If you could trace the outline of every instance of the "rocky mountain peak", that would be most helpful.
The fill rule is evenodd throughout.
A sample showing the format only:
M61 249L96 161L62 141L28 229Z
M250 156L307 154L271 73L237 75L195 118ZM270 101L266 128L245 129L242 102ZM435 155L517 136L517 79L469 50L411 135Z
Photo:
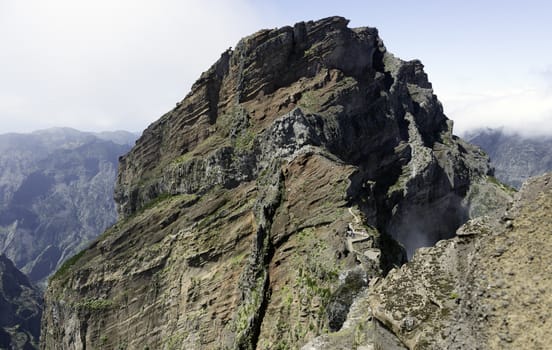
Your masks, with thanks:
M365 290L371 281L405 262L414 249L454 235L455 230L470 217L500 209L510 196L502 186L489 180L489 161L483 152L452 135L452 123L446 118L419 61L403 61L388 53L374 28L347 28L348 21L338 16L271 30L263 30L241 40L233 50L229 50L194 84L190 93L169 112L147 128L130 153L121 158L116 192L120 221L101 236L94 244L64 265L51 281L47 294L43 331L43 347L108 347L274 349L297 348L318 335L342 329L354 299Z
M146 130L134 149L122 159L116 198L121 216L128 216L162 193L177 193L183 190L166 185L176 161L183 158L204 157L215 149L229 145L234 153L241 151L240 146L254 146L254 136L266 130L274 120L296 109L295 114L340 114L351 120L351 124L363 122L358 115L373 114L381 127L385 127L389 107L400 109L402 125L392 125L396 132L385 135L366 135L380 140L387 147L392 147L408 137L406 118L412 117L420 136L419 142L429 146L444 137L451 138L449 126L419 61L403 62L387 52L375 28L347 28L348 20L341 17L331 17L322 20L298 23L294 26L260 31L241 40L234 50L227 50L216 63L198 79L185 99ZM357 163L381 144L363 140L347 124L347 143L329 141L327 146L341 158ZM209 184L196 184L183 191L190 193L200 189L205 190L216 184L227 186L231 183L237 184L236 176L251 180L259 170L259 165L246 168L246 174L218 174L215 180L207 173L203 180ZM409 100L401 99L408 94Z

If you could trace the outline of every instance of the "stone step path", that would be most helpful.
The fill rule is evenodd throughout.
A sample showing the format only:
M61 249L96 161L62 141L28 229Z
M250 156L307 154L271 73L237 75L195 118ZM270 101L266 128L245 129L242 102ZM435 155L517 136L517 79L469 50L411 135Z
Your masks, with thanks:
M346 247L349 252L357 254L357 256L363 256L368 259L374 261L379 261L380 255L381 253L379 249L373 247L374 241L373 243L374 237L367 232L364 228L359 229L355 228L362 224L359 216L354 213L351 207L349 207L348 210L351 215L354 219L354 223L349 221L346 237ZM357 250L354 246L355 244L361 246L362 251ZM363 245L366 242L371 242Z
M354 224L352 222L349 222L347 232L347 248L352 252L354 251L353 247L353 243L360 243L369 240L373 239L367 232L365 229L359 229L357 230L353 224L360 225L361 221L359 217L353 211L351 207L348 208L349 213L353 216L354 220Z

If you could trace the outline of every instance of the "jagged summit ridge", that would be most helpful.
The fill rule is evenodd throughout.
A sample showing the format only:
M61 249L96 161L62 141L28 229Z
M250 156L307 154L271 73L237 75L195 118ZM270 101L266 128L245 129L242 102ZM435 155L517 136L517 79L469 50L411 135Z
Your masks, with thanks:
M405 62L388 53L374 28L349 29L344 18L333 17L255 33L239 42L235 49L227 52L195 83L190 93L173 109L151 125L128 154L121 158L116 194L121 220L53 278L47 293L43 330L43 348L105 347L209 349L275 349L301 346L318 335L341 329L355 297L374 279L405 261L405 251L389 235L399 238L410 249L450 236L477 209L478 213L493 206L482 202L480 194L499 193L502 189L487 181L488 159L481 151L453 136L450 121L446 118L419 61Z
M157 179L150 177L150 170L155 167L158 172L172 173L171 162L185 153L202 156L211 151L213 147L196 148L213 135L229 138L239 138L245 129L253 126L250 134L264 129L270 122L297 107L308 112L332 112L339 107L343 114L360 113L351 109L365 96L348 96L352 101L345 100L335 107L336 96L309 96L310 91L339 82L343 85L369 77L375 79L364 93L376 95L389 88L393 78L383 70L386 63L390 69L395 69L398 79L408 79L423 89L432 88L419 62L402 63L390 55L384 55L386 51L374 28L348 29L346 18L332 17L315 22L299 23L292 27L285 27L274 30L264 30L241 40L233 51L228 51L194 84L190 93L177 107L148 128L133 151L122 160L116 197L121 215L127 215L161 193L179 191L166 186L168 174L157 174ZM440 109L431 116L440 119L431 127L446 131L445 117ZM223 176L210 182L223 184L234 181ZM423 130L426 136L437 130ZM151 182L144 185L144 176Z

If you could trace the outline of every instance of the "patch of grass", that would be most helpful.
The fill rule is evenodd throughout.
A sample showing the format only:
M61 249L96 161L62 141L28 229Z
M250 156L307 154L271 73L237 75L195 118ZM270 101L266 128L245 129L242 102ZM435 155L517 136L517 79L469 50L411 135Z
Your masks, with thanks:
M230 265L233 266L237 266L241 265L244 260L248 255L249 254L245 252L231 257L230 260Z
M304 51L303 55L304 57L311 56L315 56L315 54L319 51L322 44L320 43L318 43L313 45L306 50Z
M514 193L518 191L514 188L508 185L503 183L496 178L492 176L488 176L487 179L490 183L492 183L496 185L507 192Z
M84 249L78 253L67 260L65 262L55 273L51 278L50 276L50 281L52 281L56 279L60 279L61 277L65 276L67 272L71 269L71 267L75 265L85 253L87 249Z
M274 349L277 350L291 350L292 348L290 344L285 340L280 340L275 344Z
M100 311L109 309L115 304L112 300L100 298L96 299L89 298L87 299L82 300L84 301L78 302L75 306L78 308L90 311Z
M180 348L181 345L185 338L183 334L175 334L177 335L172 335L166 342L167 349L171 350L175 350Z
M342 88L350 86L357 84L357 82L354 77L346 76L344 77L338 83L337 81L336 88Z
M306 110L311 112L319 110L321 106L321 100L320 96L312 91L307 91L302 94L300 101L299 99L299 101L298 105Z
M429 349L431 344L427 339L423 339L419 340L416 346L416 348L421 349Z
M188 152L186 153L185 153L175 159L171 161L171 165L175 165L183 163L194 158L192 152Z
M238 136L235 140L234 146L236 150L241 151L249 150L252 148L255 137L255 134L249 129L247 130L246 130Z
M233 124L236 119L239 119L240 114L244 113L243 107L239 105L234 105L224 113L218 116L216 122L217 130L221 135L225 137L229 135L232 129Z
M326 311L338 280L338 275L339 269L333 261L327 258L332 256L332 249L324 239L318 236L316 228L308 227L296 233L295 238L298 247L296 253L292 257L292 264L298 267L293 283L295 290L300 291L301 304L313 306L312 302L316 301L317 305L316 309L311 309L312 314L310 322L312 321L312 326L304 329L305 334L310 331L319 334L326 327ZM282 306L290 312L296 313L301 306L295 305L295 311L293 306L294 294L286 295L285 289L282 294ZM303 337L295 337L293 341L299 341Z
M155 198L151 200L142 207L139 212L140 213L144 212L146 210L150 209L160 203L174 196L168 193L162 193Z
M403 191L405 187L410 179L411 170L409 164L405 164L402 168L401 174L393 185L389 187L387 193L389 197L393 192L399 191Z
M257 280L255 288L251 290L251 294L248 300L244 304L240 305L234 325L235 332L238 334L242 333L249 329L251 325L250 322L254 317L254 314L258 311L262 301L264 297L264 287L263 289L265 274L264 272Z

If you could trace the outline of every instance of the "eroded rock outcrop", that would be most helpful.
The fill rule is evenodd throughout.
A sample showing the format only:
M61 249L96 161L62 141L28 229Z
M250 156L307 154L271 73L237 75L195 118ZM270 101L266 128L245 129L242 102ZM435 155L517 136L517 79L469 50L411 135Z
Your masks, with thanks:
M532 179L523 185L512 207L500 217L482 217L470 221L459 229L456 238L440 242L435 247L419 250L412 261L399 269L392 270L386 278L375 283L368 298L375 320L374 327L394 334L409 349L546 349L551 345L550 326L552 303L552 237L551 233L552 223L552 173Z
M42 343L44 349L124 348L205 349L295 349L321 334L342 329L349 313L360 309L354 299L378 277L407 260L405 251L391 236L402 242L408 251L450 236L472 214L500 209L496 196L508 197L501 186L488 181L489 160L481 151L452 135L452 124L445 116L419 61L404 62L387 52L375 28L348 28L344 18L334 17L273 30L263 30L241 40L234 50L229 50L196 82L185 99L146 130L135 146L121 161L116 194L121 220L86 250L64 265L53 278L47 292Z

